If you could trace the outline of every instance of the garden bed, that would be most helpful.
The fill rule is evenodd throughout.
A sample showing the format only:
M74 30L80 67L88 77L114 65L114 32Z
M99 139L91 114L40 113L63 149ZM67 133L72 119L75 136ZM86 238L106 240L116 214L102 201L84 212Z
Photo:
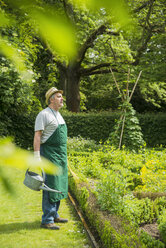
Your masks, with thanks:
M76 149L69 150L69 161L70 169L69 183L70 191L77 201L93 230L94 230L101 247L114 248L112 247L126 248L124 247L164 248L166 243L165 237L166 223L165 170L165 160L166 156L165 151L157 151L144 150L144 152L133 154L124 150L120 151L109 147L100 147L97 149L82 148L79 152L79 141Z
M100 207L97 203L96 195L93 192L93 188L91 188L92 183L83 182L77 175L70 170L69 183L69 188L71 193L77 201L86 219L89 224L91 230L96 239L96 240L100 247L105 248L110 248L117 247L121 248L136 247L144 248L149 247L165 247L163 243L160 243L160 237L157 223L145 224L141 225L141 227L137 228L132 225L127 221L117 215L108 213L110 211L102 211ZM141 240L141 231L145 232L151 236L146 236L146 239L150 241L149 243L153 244L153 246L149 246L145 244Z

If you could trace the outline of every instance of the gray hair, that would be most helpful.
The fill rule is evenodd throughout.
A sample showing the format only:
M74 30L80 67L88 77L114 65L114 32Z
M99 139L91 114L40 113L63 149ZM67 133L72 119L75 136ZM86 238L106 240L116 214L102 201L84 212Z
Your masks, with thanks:
M51 102L50 101L50 99L53 99L54 98L56 93L53 94L53 96L52 94L48 100L48 106Z

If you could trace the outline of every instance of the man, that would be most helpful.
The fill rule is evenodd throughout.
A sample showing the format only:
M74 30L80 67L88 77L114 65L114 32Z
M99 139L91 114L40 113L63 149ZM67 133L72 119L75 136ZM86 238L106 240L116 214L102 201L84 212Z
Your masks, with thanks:
M43 191L42 208L43 211L41 227L47 229L56 230L61 229L54 223L65 223L69 220L60 218L58 211L60 204L60 199L67 198L68 192L68 179L67 156L67 128L65 122L63 118L59 112L59 110L63 105L63 91L59 90L52 86L46 93L46 103L48 107L44 109L37 115L35 123L34 148L34 156L39 160L41 160L41 155L46 158L59 167L60 171L59 175L52 175L46 174L45 184L51 188L62 192L62 194L53 192Z

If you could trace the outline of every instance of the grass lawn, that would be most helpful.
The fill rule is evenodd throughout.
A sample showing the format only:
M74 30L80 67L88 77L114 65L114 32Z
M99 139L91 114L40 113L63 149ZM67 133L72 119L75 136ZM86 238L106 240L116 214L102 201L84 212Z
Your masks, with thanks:
M62 200L60 208L60 216L69 219L69 222L64 224L57 224L60 226L60 230L49 230L41 229L40 226L42 212L41 207L42 192L33 191L29 189L23 185L24 176L25 172L15 169L5 168L5 172L10 180L12 186L15 190L15 196L7 193L0 181L0 248L37 248L41 247L46 248L87 248L91 247L88 239L86 235L81 222L77 216L73 207L68 199Z

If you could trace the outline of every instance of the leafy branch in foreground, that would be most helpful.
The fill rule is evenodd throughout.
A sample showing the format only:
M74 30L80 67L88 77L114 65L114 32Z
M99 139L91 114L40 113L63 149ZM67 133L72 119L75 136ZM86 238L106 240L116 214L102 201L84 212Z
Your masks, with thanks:
M35 159L33 153L19 148L14 145L9 138L4 138L6 139L0 139L0 179L2 183L6 190L12 193L13 192L11 187L10 184L9 180L7 180L7 176L4 169L7 167L15 168L23 170L27 170L28 168L32 168L33 170L42 169L46 172L49 173L58 173L58 169L50 162L47 160L43 158L40 162Z

